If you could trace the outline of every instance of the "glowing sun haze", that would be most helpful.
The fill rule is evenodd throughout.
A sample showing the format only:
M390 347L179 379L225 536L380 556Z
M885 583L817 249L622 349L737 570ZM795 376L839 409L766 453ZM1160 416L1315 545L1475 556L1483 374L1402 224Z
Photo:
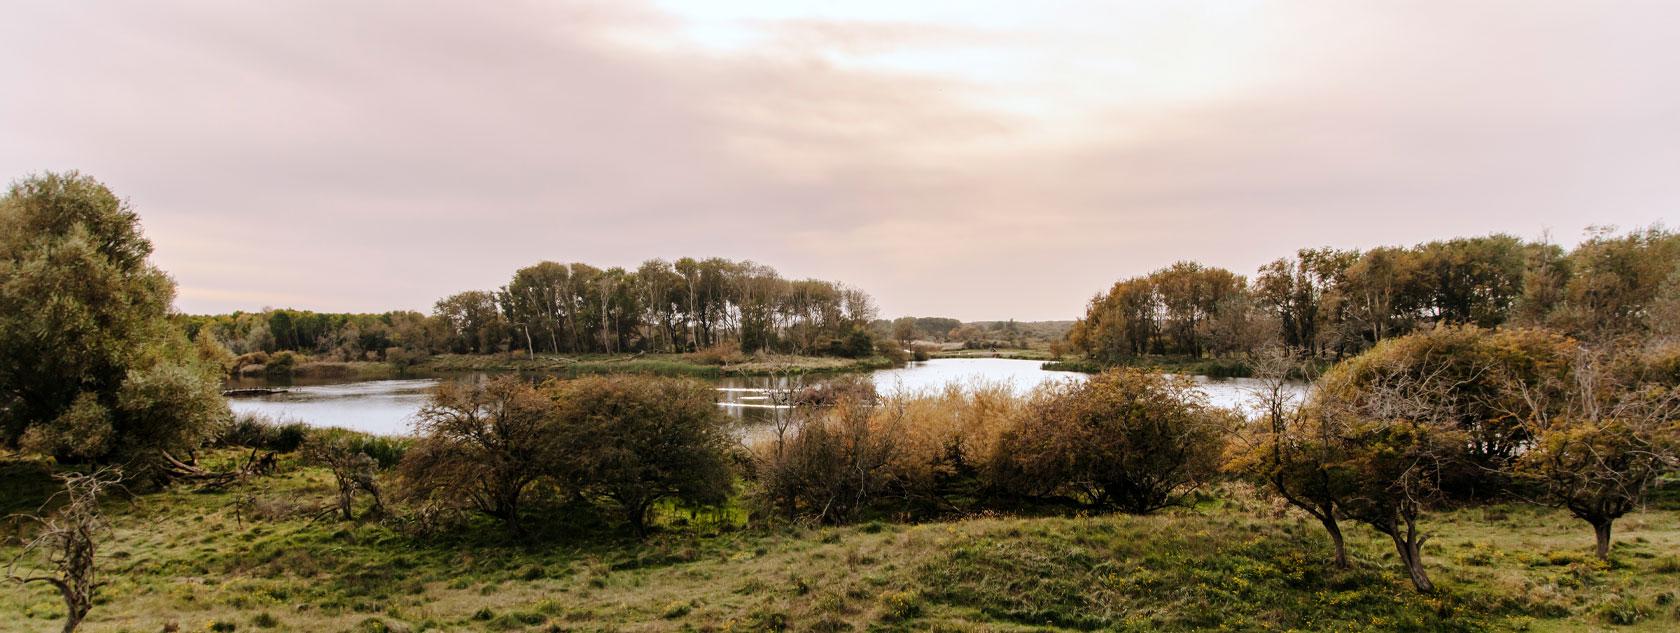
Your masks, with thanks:
M497 288L519 267L547 259L632 267L644 259L719 256L768 263L787 276L842 280L873 294L887 317L907 314L979 319L1069 319L1112 281L1190 259L1251 275L1258 265L1306 246L1366 247L1499 232L1573 243L1588 225L1644 226L1677 216L1680 170L1680 2L799 2L144 2L11 2L0 26L0 177L79 168L130 199L156 246L155 261L180 282L179 308L193 313L280 306L336 311L423 309L456 290Z

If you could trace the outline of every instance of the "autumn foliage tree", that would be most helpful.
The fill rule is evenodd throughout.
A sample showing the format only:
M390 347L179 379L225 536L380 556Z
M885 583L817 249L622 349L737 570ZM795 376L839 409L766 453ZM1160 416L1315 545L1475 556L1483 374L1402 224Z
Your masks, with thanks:
M1680 466L1680 384L1642 370L1641 359L1616 358L1597 350L1580 350L1572 364L1572 371L1563 387L1560 406L1535 406L1534 422L1539 434L1537 443L1517 460L1515 469L1522 481L1537 487L1543 501L1560 506L1595 529L1596 557L1608 561L1614 521L1639 507L1662 476Z
M1532 442L1521 401L1511 396L1508 385L1518 384L1544 390L1552 373L1559 371L1570 342L1554 335L1524 330L1491 332L1468 326L1443 328L1389 340L1331 369L1315 386L1308 415L1320 417L1335 456L1332 466L1352 487L1339 503L1349 516L1390 537L1415 587L1424 593L1434 590L1422 560L1422 549L1429 537L1420 527L1427 511L1453 501L1505 492L1499 476Z

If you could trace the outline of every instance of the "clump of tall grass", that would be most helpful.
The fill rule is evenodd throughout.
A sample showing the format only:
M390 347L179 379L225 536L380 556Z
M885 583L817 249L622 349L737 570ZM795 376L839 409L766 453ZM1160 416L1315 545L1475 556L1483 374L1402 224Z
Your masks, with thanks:
M298 421L282 420L278 421L264 415L253 413L241 413L233 416L216 431L212 441L214 445L228 447L244 447L286 453L295 452L309 436L310 426Z
M719 366L746 362L749 358L741 350L738 344L730 342L715 345L687 354L686 357L693 362L706 365L714 365Z
M350 452L364 454L375 460L380 469L389 469L398 464L413 442L412 438L380 435L336 427L311 429L310 438L319 442L341 442Z
M755 486L754 499L764 513L791 519L839 524L874 515L926 516L965 511L974 505L987 485L984 466L993 459L999 438L1019 409L1020 400L1005 385L952 385L940 390L879 397L867 382L838 380L796 395L792 422L784 433L769 434L750 445Z

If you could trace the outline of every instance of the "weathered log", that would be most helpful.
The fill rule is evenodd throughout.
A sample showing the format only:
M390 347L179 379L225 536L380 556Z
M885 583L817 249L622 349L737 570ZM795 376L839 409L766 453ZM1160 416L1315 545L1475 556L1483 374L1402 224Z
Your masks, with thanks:
M286 393L290 390L279 388L239 388L237 389L229 389L221 391L224 397L244 397L270 395Z
M276 454L272 451L259 455L259 450L254 447L243 463L235 469L215 471L208 470L198 465L196 455L189 453L187 460L181 460L167 451L161 452L168 464L164 471L170 479L194 483L203 488L221 488L254 476L266 475L273 471L276 464Z

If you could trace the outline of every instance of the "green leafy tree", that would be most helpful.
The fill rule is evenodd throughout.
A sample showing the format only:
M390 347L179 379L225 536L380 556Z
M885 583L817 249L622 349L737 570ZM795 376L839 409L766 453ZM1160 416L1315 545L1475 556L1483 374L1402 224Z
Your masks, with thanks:
M219 369L204 363L170 317L174 286L169 277L147 261L153 246L142 236L137 214L97 180L73 172L35 176L16 182L0 202L0 441L68 459L132 463L131 470L143 473L160 458L160 450L193 448L228 412L219 394Z
M588 496L604 499L618 506L636 534L646 536L649 510L664 498L691 504L722 503L732 490L732 477L725 452L731 441L725 417L718 411L711 388L695 380L634 376L602 376L557 383L554 387L556 433L565 440L564 458L550 462L558 480L569 483Z

